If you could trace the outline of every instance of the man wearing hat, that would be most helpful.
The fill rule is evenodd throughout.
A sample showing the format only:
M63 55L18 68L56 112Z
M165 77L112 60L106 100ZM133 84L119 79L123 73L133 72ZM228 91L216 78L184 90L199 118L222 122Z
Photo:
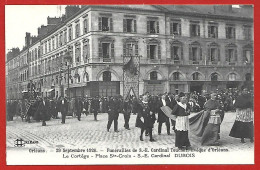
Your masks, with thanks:
M136 127L142 128L141 129L140 140L143 141L143 134L146 129L149 133L151 143L152 142L156 141L153 138L152 134L152 130L154 122L153 118L153 114L148 104L148 97L149 96L145 95L142 97L142 101L138 106L138 113L136 121Z

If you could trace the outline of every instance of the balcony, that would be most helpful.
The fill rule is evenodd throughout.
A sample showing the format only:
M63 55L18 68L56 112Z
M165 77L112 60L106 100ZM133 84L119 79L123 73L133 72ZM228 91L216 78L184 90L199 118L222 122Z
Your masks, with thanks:
M200 65L204 64L203 61L191 61L190 59L189 64L192 65Z
M109 27L107 26L103 26L102 29L102 31L109 31Z
M184 62L180 60L176 60L169 58L166 59L167 64L171 64L182 65Z

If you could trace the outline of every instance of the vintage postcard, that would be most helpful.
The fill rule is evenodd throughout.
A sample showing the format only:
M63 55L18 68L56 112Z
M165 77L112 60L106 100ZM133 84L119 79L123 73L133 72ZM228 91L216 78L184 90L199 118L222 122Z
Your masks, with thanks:
M5 5L5 19L6 51L5 61L6 75L6 165L84 165L179 164L254 164L254 19L254 5L215 5L210 5Z

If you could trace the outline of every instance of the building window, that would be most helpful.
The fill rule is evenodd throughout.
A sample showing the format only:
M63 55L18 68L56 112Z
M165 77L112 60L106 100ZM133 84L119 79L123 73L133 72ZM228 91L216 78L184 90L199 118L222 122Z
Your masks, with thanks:
M210 61L213 62L217 60L217 49L215 48L211 48L210 51Z
M103 58L110 58L110 43L102 43L102 54Z
M244 50L244 62L247 63L251 63L251 50Z
M85 63L88 62L89 54L89 44L86 42L84 42L83 47L83 58Z
M81 50L80 43L78 43L77 45L76 43L75 55L76 63L82 62L81 61Z
M171 45L171 59L173 59L175 61L180 61L181 52L181 48L178 46L173 45L172 47Z
M159 33L159 21L147 21L147 33L151 34L158 33Z
M59 46L59 39L58 41L59 38L57 34L56 36L56 48L60 47Z
M191 49L192 53L191 51L192 55L192 61L196 62L197 60L198 62L198 55L199 57L198 51L199 51L198 47L192 47Z
M136 32L136 20L132 19L123 19L123 31L126 32L130 32L128 33L135 32Z
M220 61L220 50L219 45L215 43L210 43L212 44L208 45L208 58L207 60L211 62L212 63L213 63L217 64L217 61Z
M234 26L233 26L226 26L226 38L229 39L235 39L235 33L236 35L235 28Z
M193 23L191 24L190 25L190 35L191 37L200 36L200 25L198 24Z
M123 55L126 56L131 56L138 55L138 46L137 42L125 42L123 45Z
M180 80L180 73L178 72L174 72L172 76L173 80Z
M84 32L85 34L89 32L88 27L88 18L85 18L83 22L84 26Z
M103 72L103 81L111 81L111 72L110 71L107 71Z
M55 49L54 38L53 36L52 41L52 49Z
M45 42L45 55L47 52L47 42Z
M64 33L64 44L68 43L67 42L67 30L65 30Z
M161 57L161 49L160 44L150 44L152 45L147 45L147 58L152 59L160 59Z
M218 26L214 25L209 25L208 28L208 37L211 38L218 38Z
M252 30L252 27L250 26L245 26L243 27L244 39L247 40L251 40L252 38L252 32L251 34Z
M59 38L60 42L59 41L61 47L63 44L63 33L60 34L60 40Z
M72 35L73 35L72 31L73 33L72 26L70 26L69 29L69 40L70 42L73 38Z
M155 71L152 71L150 74L150 80L158 80L158 75L156 74L159 74Z
M170 34L177 35L181 35L181 23L179 22L170 22Z
M212 75L211 73L211 81L218 81L218 74L217 73L213 73Z
M106 17L100 17L98 18L99 22L99 31L113 31L113 22L112 18Z
M51 51L51 40L48 40L48 51Z
M250 73L247 73L245 76L245 80L248 81L252 81L252 77Z
M234 73L230 73L228 77L229 81L235 81L236 79L236 74Z
M235 63L237 60L237 46L233 44L229 44L225 47L226 49L225 48L226 56L226 61L230 63L228 64L235 64Z
M78 22L75 27L76 27L75 30L76 30L75 35L75 36L77 39L80 35L80 24Z
M200 80L201 76L200 73L196 72L192 74L192 79L195 80Z

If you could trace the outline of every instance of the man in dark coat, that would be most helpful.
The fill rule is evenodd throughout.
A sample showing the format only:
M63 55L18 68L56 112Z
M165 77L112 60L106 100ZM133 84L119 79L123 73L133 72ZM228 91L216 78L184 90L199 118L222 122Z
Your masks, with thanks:
M114 122L114 130L115 132L119 132L118 129L118 120L120 105L119 101L115 98L113 98L111 97L108 104L108 118L107 131L109 132L112 122Z
M142 103L138 103L138 114L136 120L136 127L142 128L141 129L141 131L140 140L143 141L143 134L146 129L149 133L151 143L152 142L156 141L153 139L152 132L153 125L154 123L153 114L149 107L148 103L148 99L147 95L144 95L142 99L143 100Z
M171 103L170 100L166 100L167 96L163 95L159 101L158 108L157 107L158 113L158 120L157 120L159 124L158 127L158 133L160 136L161 132L162 124L165 123L166 125L167 130L167 134L170 135L170 122L169 118L165 115L161 109L162 106L166 106L170 107Z
M81 98L77 98L75 101L75 105L76 113L78 119L80 122L81 116L81 114L83 110L83 104L81 100Z
M175 104L176 106L179 101L179 95L177 94L175 94L174 98L171 103L170 107L172 110L175 106ZM172 129L175 130L175 126L176 122L175 121L171 119Z
M124 102L123 109L124 118L125 124L124 125L125 129L130 130L129 126L129 122L131 113L131 104L129 100L127 98Z
M46 98L42 99L40 99L38 108L37 113L38 111L42 121L42 126L46 126L46 120L48 119L49 109L48 103Z
M58 107L62 115L62 122L60 123L65 124L66 114L67 116L68 110L68 104L67 99L63 98L65 97L60 97L60 99L58 101Z
M94 98L91 102L91 109L94 114L94 120L97 121L97 115L100 107L99 104L99 100L97 96L96 98Z

